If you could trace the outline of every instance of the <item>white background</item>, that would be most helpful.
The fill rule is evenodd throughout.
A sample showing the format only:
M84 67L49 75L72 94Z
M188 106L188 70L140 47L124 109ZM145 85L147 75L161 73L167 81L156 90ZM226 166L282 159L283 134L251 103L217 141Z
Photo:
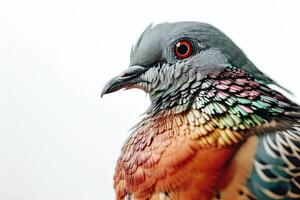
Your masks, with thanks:
M59 0L44 1L38 0L0 0L0 200L97 200L107 200L114 199L112 180L115 163L130 127L136 123L149 104L148 98L142 91L134 90L112 94L100 99L101 89L108 80L128 67L131 46L145 27L151 22L192 20L211 23L220 28L237 43L260 69L291 90L297 95L300 95L299 75L300 39L300 1L253 0L249 1L174 1L143 1Z

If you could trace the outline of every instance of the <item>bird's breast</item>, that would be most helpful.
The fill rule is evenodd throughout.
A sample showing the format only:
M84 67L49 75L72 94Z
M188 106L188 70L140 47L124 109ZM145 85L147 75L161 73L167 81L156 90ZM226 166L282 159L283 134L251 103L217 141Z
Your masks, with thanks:
M239 143L221 147L219 147L217 143L220 130L209 127L205 137L216 137L211 140L216 142L204 148L201 133L198 138L193 136L193 131L200 131L195 129L189 121L187 115L190 113L186 113L179 116L150 118L141 123L140 127L131 136L123 147L122 154L117 164L115 178L115 187L118 200L124 199L126 195L131 195L137 200L145 200L153 198L154 194L163 193L167 195L169 199L175 200L190 199L190 200L209 199L214 195L215 189L222 185L226 184L226 177L221 179L228 164L233 155L239 147Z

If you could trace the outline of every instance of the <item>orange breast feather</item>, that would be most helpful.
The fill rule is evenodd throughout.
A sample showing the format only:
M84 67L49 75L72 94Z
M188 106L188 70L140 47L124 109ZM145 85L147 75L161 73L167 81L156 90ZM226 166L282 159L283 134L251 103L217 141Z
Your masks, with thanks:
M181 200L186 199L193 200L210 199L213 195L215 190L220 184L221 177L225 169L233 155L238 148L238 144L221 147L217 140L221 137L222 130L202 127L206 133L204 134L187 119L186 115L181 114L177 116L167 117L161 115L149 118L143 121L127 141L122 150L122 154L117 164L114 181L118 200L123 200L126 195L132 195L137 200L147 200L152 198L154 194L165 192L171 200ZM206 143L206 147L202 146Z

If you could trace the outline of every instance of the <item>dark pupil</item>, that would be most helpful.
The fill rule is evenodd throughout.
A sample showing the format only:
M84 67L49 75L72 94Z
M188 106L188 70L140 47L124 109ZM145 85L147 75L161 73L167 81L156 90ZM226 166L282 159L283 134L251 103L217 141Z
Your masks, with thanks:
M182 55L186 53L187 53L188 49L187 45L183 44L181 44L177 49L178 53Z

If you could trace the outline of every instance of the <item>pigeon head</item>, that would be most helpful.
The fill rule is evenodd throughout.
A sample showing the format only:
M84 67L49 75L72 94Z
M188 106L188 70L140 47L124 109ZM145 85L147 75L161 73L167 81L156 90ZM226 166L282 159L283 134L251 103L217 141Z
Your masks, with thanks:
M113 92L123 88L139 88L149 93L152 103L159 101L192 82L200 82L208 75L215 72L219 72L230 66L241 68L254 76L259 81L267 83L273 82L261 72L252 64L241 50L226 35L216 28L208 24L196 22L178 22L176 23L164 23L153 26L149 25L141 35L132 49L130 57L130 66L122 73L109 81L103 89L102 95Z

